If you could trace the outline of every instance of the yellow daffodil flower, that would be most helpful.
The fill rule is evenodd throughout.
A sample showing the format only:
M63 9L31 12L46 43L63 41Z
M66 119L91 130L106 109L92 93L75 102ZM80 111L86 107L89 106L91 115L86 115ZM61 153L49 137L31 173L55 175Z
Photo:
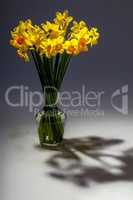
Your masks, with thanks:
M69 33L67 29L69 25L72 21L73 17L69 15L68 11L67 10L62 13L57 11L56 16L53 21L54 22L45 21L47 22L40 25L42 26L34 25L33 25L31 20L29 19L24 21L20 21L18 25L11 32L11 37L10 44L17 49L17 51L18 55L26 61L30 60L29 59L28 54L31 50L33 50L37 52L41 55L45 54L49 59L52 56L56 56L57 53L61 54L65 51L69 54L76 55L80 53L81 52L88 51L90 45L91 46L96 45L100 36L99 32L98 32L97 28L93 27L92 28L88 27L86 23L83 20L79 22L75 21L74 21Z
M48 57L54 56L58 53L62 54L64 51L63 45L64 37L61 36L56 39L49 39L42 41L42 42L39 48L40 54L42 55L44 54Z
M29 61L29 57L27 51L27 49L18 49L17 52L18 55L27 62Z
M93 29L92 27L89 33L89 39L88 44L92 45L90 46L96 45L100 36L99 31L98 33L98 29L93 27Z
M73 17L71 16L69 16L69 14L68 10L66 10L62 13L60 12L56 12L56 17L54 19L55 24L58 24L59 25L61 30L66 30L68 26L73 19Z
M46 24L42 24L42 28L43 28L47 37L48 38L53 39L57 38L65 33L63 32L65 31L63 31L59 29L59 25L54 23L52 23L48 21L47 20Z
M37 49L41 42L41 40L45 38L45 34L43 30L38 26L37 25L33 26L31 20L27 20L25 21L20 21L18 26L11 31L12 40L11 38L10 43L10 44L16 48L18 49L18 55L23 58L27 61L28 52L29 50L33 50L36 46Z
M68 54L77 55L79 52L78 44L78 40L76 39L71 39L73 40L69 40L65 41L64 46L64 48Z
M88 31L88 28L85 22L83 20L78 23L77 21L73 21L73 26L71 27L71 31L75 33L79 33L82 29L86 28Z

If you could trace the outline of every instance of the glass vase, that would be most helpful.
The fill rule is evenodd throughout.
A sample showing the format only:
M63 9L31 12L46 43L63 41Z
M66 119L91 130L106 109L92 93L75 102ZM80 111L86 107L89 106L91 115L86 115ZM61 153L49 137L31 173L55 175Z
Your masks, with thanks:
M57 93L54 88L54 90L50 88L48 88L45 92L45 105L41 111L40 111L36 114L36 118L38 129L38 134L41 147L42 146L56 146L60 144L62 142L63 138L64 131L64 127L66 116L64 112L60 110L55 101L56 101L57 97Z

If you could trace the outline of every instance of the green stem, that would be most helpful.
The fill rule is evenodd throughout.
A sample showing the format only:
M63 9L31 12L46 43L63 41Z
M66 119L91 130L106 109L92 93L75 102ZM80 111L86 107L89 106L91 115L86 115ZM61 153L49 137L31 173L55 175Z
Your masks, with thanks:
M35 56L33 51L31 51L31 54L33 58L36 68L41 84L42 90L44 93L44 84L42 75L40 70L38 60L37 62L36 56Z
M44 54L43 56L43 62L45 70L47 75L48 81L48 85L50 86L54 86L53 75L53 58L47 58Z
M67 70L70 62L71 57L70 55L67 59L65 64L62 70L60 75L60 79L58 85L59 90L60 88L62 83Z
M57 74L56 79L56 86L59 90L64 77L66 71L69 63L70 61L71 56L65 52L61 55L61 60L59 65Z
M54 71L54 83L56 83L56 80L59 66L60 59L60 55L59 52L56 56L55 60Z

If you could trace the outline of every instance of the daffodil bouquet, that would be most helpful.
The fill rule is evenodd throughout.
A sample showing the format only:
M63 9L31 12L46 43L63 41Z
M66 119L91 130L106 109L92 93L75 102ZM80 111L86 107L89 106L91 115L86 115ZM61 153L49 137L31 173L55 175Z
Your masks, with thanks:
M72 16L70 16L67 10L62 13L61 12L57 12L55 17L52 22L48 21L45 22L40 25L34 25L30 19L24 21L20 21L18 25L11 32L11 37L10 44L17 49L17 54L26 61L29 61L32 56L40 79L43 93L45 91L45 105L43 109L43 112L39 113L39 126L38 131L41 145L46 144L56 144L61 142L64 130L62 118L62 112L59 110L57 102L57 93L60 89L71 58L76 55L82 52L86 52L94 45L96 45L99 38L99 34L97 28L93 27L88 27L86 23L83 21L78 22L74 20Z

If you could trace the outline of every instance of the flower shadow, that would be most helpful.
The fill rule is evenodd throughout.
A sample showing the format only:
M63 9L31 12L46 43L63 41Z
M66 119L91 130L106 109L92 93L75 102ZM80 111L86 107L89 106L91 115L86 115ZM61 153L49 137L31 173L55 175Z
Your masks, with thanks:
M131 156L131 149L129 155L129 150L127 150L120 155L113 155L109 153L103 151L107 147L111 147L114 145L121 145L124 141L120 139L107 139L100 137L82 137L84 138L79 138L65 139L61 145L57 147L53 147L55 154L50 157L46 162L48 166L49 166L51 170L48 174L50 177L65 181L71 182L79 186L84 187L88 187L91 181L99 183L103 183L105 182L125 180L132 181L133 179L133 169L132 171L133 163L133 153ZM84 159L89 161L84 163ZM46 150L49 150L48 146Z

